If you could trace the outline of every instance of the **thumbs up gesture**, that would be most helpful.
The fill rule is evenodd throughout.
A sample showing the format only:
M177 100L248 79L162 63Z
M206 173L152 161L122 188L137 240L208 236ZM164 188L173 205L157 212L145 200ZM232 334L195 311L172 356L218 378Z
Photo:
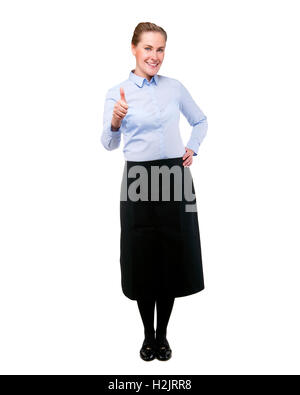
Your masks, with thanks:
M119 129L121 125L123 118L127 115L128 105L126 101L124 89L120 86L120 100L115 103L113 111L112 121L111 123L113 128Z

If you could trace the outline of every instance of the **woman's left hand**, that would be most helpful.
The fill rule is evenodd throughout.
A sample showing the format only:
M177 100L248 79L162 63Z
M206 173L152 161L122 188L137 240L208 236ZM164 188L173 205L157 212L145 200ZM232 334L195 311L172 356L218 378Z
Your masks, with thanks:
M194 152L193 150L186 147L185 148L186 152L185 153L182 159L183 159L183 166L186 166L187 167L191 165L193 161L193 156Z

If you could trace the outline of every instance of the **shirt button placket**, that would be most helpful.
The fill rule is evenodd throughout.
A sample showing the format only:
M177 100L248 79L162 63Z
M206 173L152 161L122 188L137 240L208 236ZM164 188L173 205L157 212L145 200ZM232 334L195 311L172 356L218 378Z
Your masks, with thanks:
M150 83L150 91L152 98L153 103L155 108L156 108L157 114L157 120L159 125L160 141L160 158L165 158L164 140L163 129L162 124L161 113L154 91L156 87L153 82L151 85Z

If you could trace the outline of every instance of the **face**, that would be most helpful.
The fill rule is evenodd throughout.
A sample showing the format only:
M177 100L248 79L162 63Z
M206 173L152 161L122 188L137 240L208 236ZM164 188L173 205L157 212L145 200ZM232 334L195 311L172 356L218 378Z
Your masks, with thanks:
M158 32L143 32L141 36L140 40L137 46L131 45L133 54L136 58L136 63L135 74L139 75L146 78L150 81L153 76L158 73L164 58L166 44L164 36Z

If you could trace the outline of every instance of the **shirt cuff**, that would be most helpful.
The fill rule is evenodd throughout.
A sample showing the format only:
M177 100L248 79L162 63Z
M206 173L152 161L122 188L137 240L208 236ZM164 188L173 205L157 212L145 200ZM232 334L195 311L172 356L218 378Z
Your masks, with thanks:
M107 134L111 137L120 137L121 131L121 126L118 131L114 131L111 129L111 125L107 131Z
M194 141L189 141L186 146L188 148L193 150L194 152L193 156L197 156L199 148L199 143Z

